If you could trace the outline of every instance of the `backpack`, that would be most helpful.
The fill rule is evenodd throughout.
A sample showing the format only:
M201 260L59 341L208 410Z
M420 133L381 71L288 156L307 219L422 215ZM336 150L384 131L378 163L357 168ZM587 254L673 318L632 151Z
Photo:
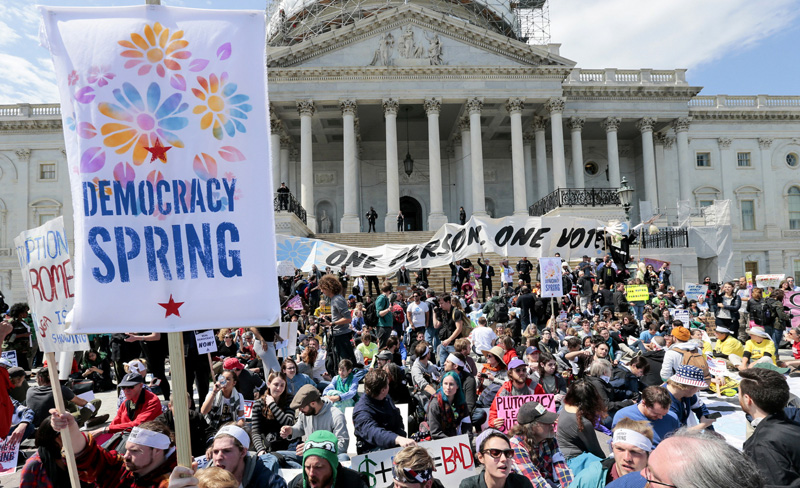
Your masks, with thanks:
M395 303L392 307L392 312L395 324L401 325L405 323L406 315L401 305Z
M379 324L379 319L377 311L375 306L375 302L373 300L367 307L364 314L364 320L365 324L371 327L375 327Z
M762 319L762 325L765 327L771 327L775 324L776 314L771 303L769 298L762 303L761 311Z
M507 303L504 299L501 302L495 305L494 316L493 318L495 322L507 323L510 319L509 314L509 308Z
M705 381L710 384L711 376L705 355L695 350L690 351L679 349L675 349L681 353L683 357L681 363L683 365L691 365L702 369L704 378Z

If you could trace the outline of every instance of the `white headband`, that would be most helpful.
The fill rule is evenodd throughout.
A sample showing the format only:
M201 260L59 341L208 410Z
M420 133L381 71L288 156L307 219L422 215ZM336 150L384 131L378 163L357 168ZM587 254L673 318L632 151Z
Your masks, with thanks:
M169 449L171 444L169 437L167 435L157 432L140 428L141 427L134 427L131 432L127 440L135 444L146 446L158 449Z
M246 431L239 427L234 425L228 425L223 427L215 434L214 439L218 438L221 435L228 435L233 437L239 441L245 449L249 449L250 444L250 440L249 436Z
M451 353L446 359L446 361L450 361L451 363L455 364L463 369L468 372L472 372L471 371L468 365L457 357Z
M430 347L428 346L426 346L426 350L425 351L422 355L421 357L425 357L430 351Z
M632 445L646 452L652 451L652 441L645 436L635 431L628 429L618 429L614 431L613 436L612 443L624 443Z

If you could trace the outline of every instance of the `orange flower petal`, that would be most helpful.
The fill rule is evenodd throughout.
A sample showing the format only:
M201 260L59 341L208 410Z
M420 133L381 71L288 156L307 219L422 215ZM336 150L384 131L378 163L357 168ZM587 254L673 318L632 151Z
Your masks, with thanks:
M206 96L204 92L195 88L192 88L192 91L195 96L200 99L204 101L206 100Z
M175 41L170 43L165 52L168 55L175 51L186 48L189 44L188 41L182 40L178 40L180 41Z
M181 68L180 64L173 60L169 59L165 59L163 62L166 68L170 69L171 70L179 71Z
M131 138L129 142L123 146L119 147L115 152L119 154L122 154L127 153L136 141L137 140L134 136L133 138Z
M105 136L115 132L123 131L131 129L131 127L125 124L111 123L106 123L101 128L101 134Z
M116 147L124 144L128 142L136 136L137 131L132 129L128 129L128 130L116 133L109 136L104 139L104 144L109 147Z
M154 25L154 30L156 35L160 34L163 28L163 26L158 22L157 21ZM167 31L168 33L168 30Z
M210 91L211 93L215 93L218 91L219 85L219 81L216 75L214 74L209 75Z
M208 112L202 117L201 122L201 129L204 130L208 128L211 124L213 120L213 114L212 112Z
M132 33L131 35L131 39L140 49L144 50L148 50L149 46L145 40L137 33Z
M152 29L149 25L145 25L144 33L150 46L155 46L156 42L155 35Z
M103 102L98 105L98 110L104 115L116 120L129 122L133 121L133 115L126 111L123 111L117 107L113 105L108 103Z
M198 76L197 79L198 83L202 86L205 91L208 92L209 90L209 88L208 83L204 77Z
M159 46L163 49L167 44L168 39L169 35L169 29L164 29L159 36Z
M127 50L123 51L120 55L123 57L130 58L143 58L144 54L140 51L136 50Z
M118 41L118 44L124 47L132 49L136 49L136 47L132 42L125 40L121 40L123 41Z
M133 151L133 161L135 165L141 165L145 160L150 153L144 148L151 146L147 134L142 134L137 141Z
M193 112L195 114L199 114L204 113L207 107L204 105L198 105L194 107Z
M188 51L179 51L169 55L170 57L178 59L188 59L191 55L192 54Z
M171 37L170 40L175 41L173 40L181 39L183 36L184 32L181 30L177 31L175 31Z

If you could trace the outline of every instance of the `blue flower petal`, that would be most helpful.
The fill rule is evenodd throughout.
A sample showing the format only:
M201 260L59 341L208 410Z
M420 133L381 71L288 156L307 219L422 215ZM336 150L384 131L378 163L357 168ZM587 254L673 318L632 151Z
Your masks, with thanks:
M160 87L156 82L150 84L147 91L147 97L148 111L151 113L155 112L158 107L160 100L160 96L161 92Z
M237 84L233 83L230 83L225 86L222 93L226 97L228 97L237 91Z
M144 111L145 109L143 101L137 89L131 84L126 82L127 83L123 83L123 90L126 97L139 111Z
M158 109L158 110L155 114L156 119L161 119L170 115L179 107L182 97L181 95L176 93L167 98Z
M228 99L228 103L232 105L238 105L242 103L246 102L249 100L249 96L240 94L232 97Z

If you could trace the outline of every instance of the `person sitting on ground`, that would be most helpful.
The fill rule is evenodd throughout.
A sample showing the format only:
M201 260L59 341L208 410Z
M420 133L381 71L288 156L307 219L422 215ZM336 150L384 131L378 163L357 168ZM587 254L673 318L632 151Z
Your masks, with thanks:
M348 407L354 406L358 400L358 385L360 381L369 370L361 368L358 373L354 373L353 364L349 359L343 359L339 362L338 369L338 375L333 378L331 382L323 391L323 396L327 397L333 403L335 407L343 411Z
M476 441L476 456L478 460L484 467L482 471L475 475L463 479L459 484L459 488L533 488L532 481L527 477L513 471L513 462L514 452L507 436L493 429L488 429L485 436L480 436ZM550 486L546 484L535 485L539 487Z
M529 479L534 486L541 487L567 488L572 481L573 475L566 463L563 455L554 436L554 424L559 417L556 413L548 411L544 406L537 402L532 401L522 405L517 414L517 422L511 431L510 445L514 452L514 458L515 470Z
M27 459L21 473L20 487L31 488L46 487L69 488L70 484L68 469L61 452L63 447L59 432L52 428L49 415L41 423L36 432L36 452ZM81 481L81 488L90 488L95 486L91 483Z
M785 333L786 337L791 344L792 355L793 359L785 362L786 367L796 368L800 367L800 329L796 328L791 328ZM13 381L13 374L12 376L12 383Z
M294 425L281 427L280 436L290 441L294 439L303 439L317 431L326 430L334 433L338 439L338 451L343 460L350 460L346 453L350 440L344 413L340 410L335 408L331 402L326 398L321 397L319 390L312 385L304 385L295 395L289 407L300 412ZM301 468L301 458L305 444L301 441L294 451L279 451L291 468Z
M356 445L358 454L388 449L398 446L403 447L415 445L415 441L406 437L402 417L399 410L389 396L389 374L381 369L371 369L364 379L365 395L360 398L353 411L353 424L355 428Z
M109 391L114 389L113 383L111 377L111 370L110 363L107 358L102 358L96 350L93 349L86 352L81 367L82 371L81 376L94 384L92 388L94 392L102 392Z
M660 373L662 380L665 381L675 373L680 365L685 364L685 357L693 352L702 354L702 347L698 347L696 343L690 342L691 334L689 330L683 326L680 320L677 320L673 323L677 324L671 331L671 336L675 342L671 345L665 353Z
M652 440L653 432L647 422L641 421L635 421L625 418L614 428L611 443L612 455L604 459L595 461L587 465L581 472L576 475L570 488L590 488L603 487L628 474L641 471L646 468L649 455L653 448ZM646 480L642 479L643 483L639 486L643 487Z
M40 368L36 375L37 385L27 390L25 405L34 411L33 426L38 427L44 418L48 416L51 409L55 408L55 401L53 395L49 371L47 368ZM90 427L104 423L110 417L106 414L102 416L97 415L102 403L100 399L95 399L89 402L82 398L77 396L67 387L59 384L64 401L72 403L78 407L78 412L74 414L81 426Z
M236 377L236 388L244 400L252 401L258 399L266 390L267 386L260 375L258 375L245 368L245 365L241 363L239 359L235 358L228 358L223 363L223 367L224 371L231 371Z
M95 488L127 488L150 487L167 488L170 472L176 465L176 456L174 436L167 426L159 422L147 421L133 427L125 445L124 457L115 451L109 451L99 446L92 435L86 436L80 431L74 417L69 414L61 414L52 408L50 420L53 429L60 432L62 441L71 442L76 458L77 467L81 481L95 484Z
M299 372L297 362L292 358L284 358L282 365L282 370L286 375L287 383L287 387L289 394L294 395L303 385L311 385L316 386L316 383L307 375Z
M189 423L189 429L192 457L205 456L208 445L213 437L214 432L208 425L204 416L194 409L188 409ZM160 422L168 426L170 430L174 432L175 428L175 421L173 399L171 395L168 405L168 409L156 418L155 421ZM187 406L189 394L186 391L187 401ZM170 394L174 395L177 393L173 390Z
M427 449L417 446L410 446L402 449L393 456L392 463L392 477L394 481L394 488L437 488L443 488L442 483L434 478L434 461Z
M476 378L471 375L469 365L465 356L459 352L454 352L448 356L445 362L445 372L453 371L457 373L461 382L461 390L463 391L467 409L470 415L472 425L479 429L488 416L484 410L476 407L478 399L477 390Z
M478 320L478 327L474 328L470 334L469 339L474 346L475 351L487 350L491 348L493 343L497 336L494 330L488 326L487 320L485 316L481 316Z
M134 359L127 363L123 363L124 374L134 373L138 373L145 379L147 375L146 359ZM118 390L117 403L117 409L125 402L126 398L124 391L117 385ZM144 389L148 391L152 391L149 385L145 384Z
M725 327L719 325L715 328L714 333L717 339L714 345L712 355L717 358L725 358L728 368L733 369L738 365L742 363L742 359L745 350L743 344L735 337L732 336L733 332Z
M416 359L413 364L411 370L412 380L415 387L424 392L429 396L433 396L436 392L439 380L439 371L435 364L430 361L431 349L428 343L423 341L417 344L415 351Z
M713 430L714 419L708 419L709 412L701 398L697 395L700 390L709 387L704 379L702 370L696 366L688 365L678 366L677 372L667 381L666 387L671 397L671 403L669 415L673 417L683 426L687 425L689 416L693 411L697 416L700 423L690 428L699 430L706 429Z
M372 342L372 337L370 331L363 331L361 335L361 343L356 347L357 351L362 355L363 359L363 364L368 367L372 361L374 357L378 352L378 345L374 342Z
M611 384L610 381L613 370L611 362L605 359L595 359L590 366L586 379L594 385L603 400L607 413L606 415L602 417L601 423L607 428L611 426L614 414L619 410L634 403L627 391L614 388Z
M213 430L217 430L221 426L230 422L235 422L241 427L245 425L244 410L244 399L237 389L237 377L232 371L223 371L215 383L213 388L206 397L199 412L205 416L209 425Z
M324 430L319 430L310 434L304 445L299 448L303 453L302 464L303 472L299 474L288 484L288 488L368 488L367 484L358 472L341 465L339 461L341 454L338 448L340 441L334 433Z
M606 415L605 404L598 391L590 381L583 379L571 384L564 399L563 408L558 416L558 425L557 440L568 467L572 470L573 474L579 473L587 463L605 458L605 454L597 438L595 431L595 424Z
M636 356L627 363L619 362L613 369L612 377L610 383L615 389L629 392L628 395L637 400L640 393L646 386L641 379L650 372L650 366L646 358L642 356Z
M426 418L432 439L441 439L456 436L467 432L471 427L471 418L468 410L459 375L456 371L449 371L443 375L440 388L432 398L428 405Z
M659 386L650 386L644 389L639 404L632 405L619 410L614 416L612 427L616 425L624 419L630 419L636 421L647 421L653 432L653 445L656 446L665 438L680 427L680 423L674 416L668 415L672 402L669 392L666 388Z
M246 431L233 423L226 424L216 433L210 450L211 462L210 466L224 469L232 474L242 488L286 488L286 483L282 477L273 472L261 458L256 453L248 452L251 443L250 438Z
M11 367L8 371L9 377L11 384L11 388L9 391L9 396L21 403L26 403L26 395L29 388L27 380L28 380L25 370L19 367Z
M35 431L33 424L34 414L33 410L17 401L15 399L11 399L13 410L11 420L11 424L7 441L9 445L18 444L34 435Z
M507 431L510 427L504 418L498 416L497 409L497 398L505 396L530 395L534 393L535 385L532 384L532 380L528 378L527 367L523 361L515 357L509 362L508 366L509 380L504 382L491 404L488 422L489 426L502 431Z
M504 351L500 346L494 346L490 349L486 350L481 350L481 354L486 358L486 362L482 364L482 368L478 376L479 381L478 388L478 392L482 397L487 389L487 396L491 396L487 402L482 402L484 406L490 404L504 382L508 381L507 365L502 359Z
M741 380L739 384L739 401L743 410L753 418L752 424L754 428L753 434L744 442L744 453L755 463L768 486L800 486L800 445L797 441L800 436L800 425L789 420L783 411L790 398L790 391L785 377L778 372L759 368L753 368L740 372Z
M383 369L389 374L389 381L390 387L389 392L389 396L396 405L401 404L411 404L411 392L406 380L406 376L404 371L400 367L393 363L390 363L385 365Z
M282 427L294 424L295 420L295 412L290 406L292 396L287 391L286 375L282 372L272 372L268 375L267 391L259 400L255 401L251 415L251 430L254 448L259 455L270 452L289 449L289 442L278 435Z
M768 334L763 327L753 326L748 331L750 338L746 343L742 357L741 364L736 365L739 371L744 371L759 363L775 364L776 350L775 345Z

